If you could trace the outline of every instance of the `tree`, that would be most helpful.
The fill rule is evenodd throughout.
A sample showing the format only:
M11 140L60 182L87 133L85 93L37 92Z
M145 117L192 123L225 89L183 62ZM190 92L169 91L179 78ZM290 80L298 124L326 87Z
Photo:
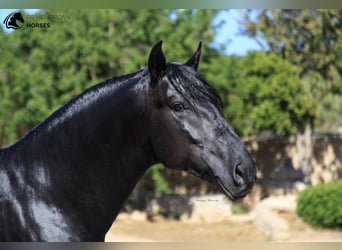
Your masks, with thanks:
M250 52L244 57L222 57L218 59L213 59L210 65L212 71L207 73L207 77L213 82L220 93L223 99L225 110L225 114L230 124L237 129L239 134L246 136L266 134L270 135L277 134L292 134L302 130L306 123L312 123L314 116L315 103L309 98L308 94L301 84L298 76L294 67L280 56L274 53L258 52Z
M335 122L331 120L331 114L326 112L324 106L334 106L336 99L341 99L333 96L342 96L342 86L341 82L342 66L342 10L333 9L323 10L274 10L246 11L244 21L242 28L242 32L247 35L254 38L262 44L260 41L264 41L267 45L267 49L281 55L285 59L295 66L302 83L309 91L310 97L318 103L319 107L317 110L318 123L318 127L328 128L327 121L331 124ZM342 105L339 105L340 108L336 110L336 115L332 116L339 120L342 109Z

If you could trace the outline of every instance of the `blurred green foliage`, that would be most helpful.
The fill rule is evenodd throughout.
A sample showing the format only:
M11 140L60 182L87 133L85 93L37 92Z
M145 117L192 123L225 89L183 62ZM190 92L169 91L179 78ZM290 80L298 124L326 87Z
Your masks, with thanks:
M342 228L342 181L341 180L325 184L320 184L306 189L301 192L298 197L296 210L297 214L301 217L306 221L314 226L318 227L331 228Z
M231 210L232 214L237 215L243 214L247 214L249 211L249 210L248 206L243 203L239 202L234 202L231 208Z
M170 189L170 185L169 184L165 179L161 173L161 169L162 171L164 167L164 165L160 163L154 165L150 168L148 169L147 174L148 175L150 176L153 181L154 186L153 188L156 193L160 193L163 194L168 193Z

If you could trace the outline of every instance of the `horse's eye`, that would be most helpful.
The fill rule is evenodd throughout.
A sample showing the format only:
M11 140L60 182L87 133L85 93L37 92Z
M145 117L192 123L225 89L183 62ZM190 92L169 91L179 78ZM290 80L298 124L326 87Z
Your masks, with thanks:
M179 102L175 102L177 103L172 104L171 108L173 108L171 109L177 112L183 111L185 108L183 104L184 103Z

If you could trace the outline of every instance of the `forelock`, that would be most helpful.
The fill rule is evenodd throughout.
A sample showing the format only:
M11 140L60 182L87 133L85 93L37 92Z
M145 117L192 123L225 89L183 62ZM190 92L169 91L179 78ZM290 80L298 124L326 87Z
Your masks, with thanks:
M167 63L166 74L171 84L185 99L189 101L192 106L196 109L196 103L200 101L206 101L212 103L221 113L223 108L222 101L217 92L207 81L204 76L200 74L196 71L190 67L177 63Z

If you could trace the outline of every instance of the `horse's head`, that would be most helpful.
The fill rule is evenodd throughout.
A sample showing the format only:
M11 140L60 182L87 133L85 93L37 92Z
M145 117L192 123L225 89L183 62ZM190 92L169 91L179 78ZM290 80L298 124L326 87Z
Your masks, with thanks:
M256 178L256 168L254 162L241 141L223 117L222 102L218 94L197 71L201 50L201 44L193 55L185 64L175 63L167 63L161 48L162 42L160 41L153 48L150 54L148 67L150 76L150 87L151 109L149 138L157 159L169 168L185 170L192 174L219 186L226 195L232 200L243 197L251 190Z

